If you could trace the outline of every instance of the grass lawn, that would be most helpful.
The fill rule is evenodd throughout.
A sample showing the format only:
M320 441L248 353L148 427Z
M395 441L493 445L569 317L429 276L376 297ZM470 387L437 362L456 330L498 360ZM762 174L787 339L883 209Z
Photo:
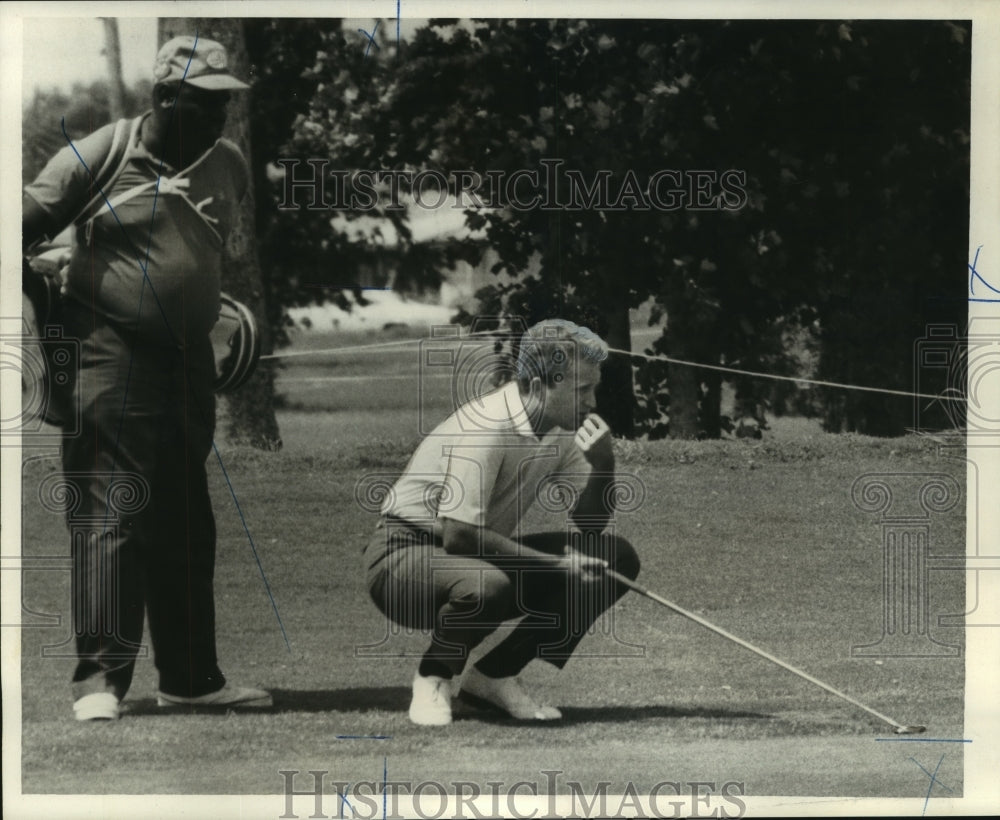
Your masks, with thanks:
M524 676L545 700L564 708L565 720L556 725L524 725L463 708L450 728L417 728L407 721L409 686L425 637L389 632L362 585L360 552L376 520L355 501L355 484L370 473L399 473L420 436L418 416L430 423L447 413L447 392L418 389L413 349L388 354L288 359L278 381L285 400L279 419L285 447L276 455L219 445L274 601L273 607L218 462L209 463L219 534L217 593L219 650L223 669L233 681L261 684L275 693L270 713L213 715L157 709L151 659L140 660L123 720L107 725L76 725L70 710L71 657L42 657L42 649L68 639L69 573L27 572L23 600L36 613L62 613L63 625L22 630L23 790L29 794L274 794L274 817L283 811L281 770L320 770L341 781L410 780L546 782L542 771L558 770L557 792L567 793L572 780L591 793L604 780L620 791L630 781L642 792L662 780L744 782L746 794L925 798L929 779L917 764L932 768L939 758L914 744L879 742L891 733L880 721L637 594L627 595L560 674L536 661ZM619 470L643 485L647 497L639 510L619 516L615 526L640 549L644 585L900 721L927 724L929 737L963 738L963 657L851 657L851 646L876 642L882 631L883 572L880 519L852 504L851 485L864 473L948 473L964 488L965 463L941 457L934 442L919 438L884 440L826 435L805 419L778 419L764 441L617 442ZM24 465L24 554L64 555L66 538L62 520L40 507L33 490L57 460L40 456ZM963 572L931 572L927 600L931 639L962 649L963 630L938 626L937 616L965 609ZM932 555L964 554L964 501L929 520ZM938 776L958 797L962 791L962 746L946 748Z

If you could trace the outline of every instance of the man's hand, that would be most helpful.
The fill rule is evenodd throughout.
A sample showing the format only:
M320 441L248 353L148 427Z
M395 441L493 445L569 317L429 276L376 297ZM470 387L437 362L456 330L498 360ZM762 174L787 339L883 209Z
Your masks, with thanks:
M612 438L610 428L602 418L594 413L589 413L583 423L577 431L574 440L588 462L595 468L601 470L613 470L614 464L614 458L612 448Z
M599 579L607 568L609 564L605 560L583 554L567 546L565 554L559 563L560 567L568 570L571 575L576 575L584 582L593 582Z

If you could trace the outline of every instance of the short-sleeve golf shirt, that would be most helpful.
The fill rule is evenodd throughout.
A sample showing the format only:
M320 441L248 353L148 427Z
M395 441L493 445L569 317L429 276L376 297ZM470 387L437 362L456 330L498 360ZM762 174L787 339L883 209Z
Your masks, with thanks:
M445 518L487 528L507 537L513 537L523 516L547 490L546 479L556 474L579 490L586 482L591 467L574 441L574 432L555 427L540 438L533 431L515 381L459 408L421 442L402 476L396 482L381 508L383 514L418 523Z
M137 131L122 172L104 194L114 206L113 213L103 201L92 228L78 227L66 285L67 293L123 327L130 328L155 341L170 345L205 338L218 319L220 303L222 245L238 215L238 206L248 186L247 164L236 145L221 139L188 168L178 171L147 152ZM109 151L114 127L112 123L58 152L25 191L61 226L73 219L98 191L92 189L91 172L102 164ZM148 187L114 205L118 197L144 185Z

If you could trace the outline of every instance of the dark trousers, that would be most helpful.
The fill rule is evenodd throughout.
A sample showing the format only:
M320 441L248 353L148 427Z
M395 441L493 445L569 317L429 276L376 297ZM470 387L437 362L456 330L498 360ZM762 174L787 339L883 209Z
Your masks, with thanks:
M64 434L62 451L64 474L72 496L68 519L73 537L73 619L78 661L73 680L74 697L107 690L122 698L129 689L146 616L161 691L188 696L210 693L226 683L217 665L213 584L215 553L215 527L205 469L214 431L214 357L209 343L180 349L147 343L80 306L69 305L65 322L67 335L81 340L81 365L74 389L82 415L78 434Z
M369 591L377 607L389 619L405 627L431 631L432 645L424 657L440 661L456 675L462 672L470 651L506 621L521 618L507 636L476 664L481 671L494 677L516 675L536 656L562 669L593 622L628 590L602 576L591 582L572 582L566 570L542 568L526 559L509 559L500 565L476 557L452 556L417 528L409 529L391 521L376 531L365 550ZM611 568L634 580L639 573L640 561L634 549L624 538L607 533L585 537L580 533L548 532L522 536L521 544L552 554L562 554L567 543L584 552L605 558Z

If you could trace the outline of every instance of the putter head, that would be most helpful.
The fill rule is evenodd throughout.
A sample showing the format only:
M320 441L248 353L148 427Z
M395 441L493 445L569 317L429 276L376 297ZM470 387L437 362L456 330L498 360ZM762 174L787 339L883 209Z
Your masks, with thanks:
M897 726L893 733L900 735L906 735L924 733L927 727L918 725L909 725L907 726Z

